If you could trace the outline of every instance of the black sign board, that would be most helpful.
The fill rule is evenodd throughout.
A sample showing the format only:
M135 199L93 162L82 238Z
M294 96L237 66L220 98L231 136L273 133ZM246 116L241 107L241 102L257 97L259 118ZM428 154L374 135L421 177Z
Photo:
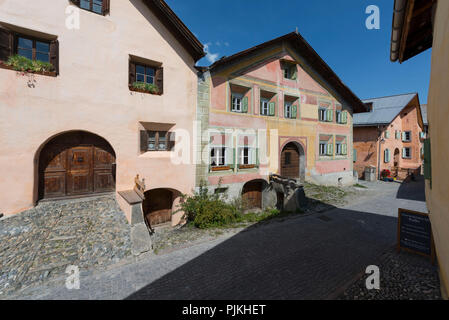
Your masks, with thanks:
M398 216L398 252L402 249L407 251L425 256L431 257L432 263L434 260L434 248L431 224L430 219L428 214L403 209L399 209Z

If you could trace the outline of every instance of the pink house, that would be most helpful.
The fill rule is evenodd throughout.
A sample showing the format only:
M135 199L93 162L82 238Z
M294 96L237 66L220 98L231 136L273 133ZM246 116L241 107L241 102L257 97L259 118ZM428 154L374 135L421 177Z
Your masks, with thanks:
M195 166L192 161L178 164L171 159L179 139L179 132L192 137L197 91L196 61L204 56L203 46L162 0L100 0L56 1L52 0L30 1L5 0L0 2L0 107L2 116L0 122L0 169L0 212L10 216L33 206L38 202L133 190L136 175L145 180L145 191L144 213L152 223L179 222L179 215L171 218L171 211L182 193L188 193L195 187ZM131 221L131 205L117 194L117 200Z

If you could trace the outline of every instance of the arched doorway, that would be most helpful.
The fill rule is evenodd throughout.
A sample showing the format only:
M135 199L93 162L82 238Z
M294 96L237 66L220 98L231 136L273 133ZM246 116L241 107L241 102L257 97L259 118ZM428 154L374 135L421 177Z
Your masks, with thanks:
M173 205L174 201L180 194L179 192L168 189L156 189L145 192L145 199L142 206L145 218L148 225L152 227L163 224L168 223L172 221Z
M305 155L304 151L302 147L299 143L290 142L283 148L280 161L281 161L280 175L286 178L299 179L297 178L305 179Z
M38 176L39 178L38 199L53 199L69 197L89 195L115 191L115 152L109 143L104 139L94 134L82 131L75 131L62 134L50 140L42 149L39 155L39 167Z
M399 174L399 166L400 156L400 152L398 148L396 148L394 154L394 161L393 176L397 178Z
M242 190L242 199L245 209L258 209L258 208L262 209L263 207L262 193L267 184L267 182L263 180L254 180L246 183Z

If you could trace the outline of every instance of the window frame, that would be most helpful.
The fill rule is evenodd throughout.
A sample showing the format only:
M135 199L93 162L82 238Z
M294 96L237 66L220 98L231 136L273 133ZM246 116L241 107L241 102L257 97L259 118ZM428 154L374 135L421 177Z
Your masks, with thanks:
M327 113L329 109L330 108L320 107L319 108L319 121L322 122L328 122L327 117ZM322 119L322 115L323 113L324 117Z
M239 93L232 93L231 96L231 112L239 113L243 113L243 103L244 95ZM234 103L238 100L239 100L239 105L238 103L239 109L238 109L234 107L238 104Z
M327 151L329 142L320 141L319 144L319 156L328 156ZM324 152L322 152L322 146L324 146Z
M270 116L270 100L265 98L261 98L260 101L260 115L265 116ZM264 107L263 104L266 103L266 114L262 111L264 111Z
M230 164L226 164L226 157L228 150L228 148L224 146L212 146L214 147L210 147L209 158L211 168L228 168ZM217 164L215 165L212 164L213 157L217 157L215 158ZM220 162L220 159L223 159L223 163L221 166ZM212 157L212 152L217 153L213 155ZM216 152L218 151L222 151L220 152ZM222 156L221 153L222 152L223 152Z
M412 159L412 148L410 147L404 147L403 150L403 159ZM406 151L407 149L409 154L407 157L407 153Z
M293 103L286 101L284 103L284 118L286 118L291 119L292 117L293 107ZM288 111L286 110L289 109Z
M403 142L411 142L412 140L412 132L410 131L404 131L404 138ZM408 135L408 139L407 137Z
M110 10L110 0L101 0L101 12L97 12L93 10L94 5L94 1L94 0L84 0L89 2L89 8L83 8L81 5L81 1L84 1L82 0L70 0L71 3L76 6L82 10L93 13L99 15L105 16L105 15L109 14ZM96 1L98 1L99 0L95 0Z
M156 62L152 63L148 62L142 62L143 59L141 58L131 56L129 62L129 73L128 86L130 91L132 91L149 94L162 96L164 93L164 68L162 67L162 63L158 63ZM145 69L145 73L147 68L150 68L154 70L154 81L152 85L157 86L157 92L135 88L133 83L137 83L150 84L145 82L137 81L137 66L143 66ZM146 81L146 75L145 78Z
M144 149L144 141L140 141L141 147L141 152L145 153L148 152L172 152L175 147L175 133L171 131L167 130L168 131L160 130L141 130L141 140L146 139L145 145ZM165 148L160 148L161 141L161 133L164 133L163 137L165 140ZM150 150L150 143L152 139L152 134L154 134L154 142L155 148Z

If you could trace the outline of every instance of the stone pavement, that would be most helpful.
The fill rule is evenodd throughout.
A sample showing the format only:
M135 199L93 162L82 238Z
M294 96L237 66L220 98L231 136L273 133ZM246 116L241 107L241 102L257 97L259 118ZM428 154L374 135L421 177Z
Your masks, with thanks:
M134 263L114 267L104 272L82 272L80 290L67 290L64 285L65 278L56 279L47 285L23 291L17 299L216 299L321 299L336 298L335 293L350 282L368 266L377 262L380 255L390 250L396 242L397 206L417 210L424 209L421 182L404 185L393 183L379 183L367 184L368 188L365 196L360 196L349 205L322 213L254 225L236 234L226 234L215 240L158 256L148 255Z
M15 216L0 220L0 298L5 298L9 293L57 278L64 274L68 265L77 265L82 270L99 269L118 262L130 255L129 226L113 195L84 199L41 203L37 207Z

